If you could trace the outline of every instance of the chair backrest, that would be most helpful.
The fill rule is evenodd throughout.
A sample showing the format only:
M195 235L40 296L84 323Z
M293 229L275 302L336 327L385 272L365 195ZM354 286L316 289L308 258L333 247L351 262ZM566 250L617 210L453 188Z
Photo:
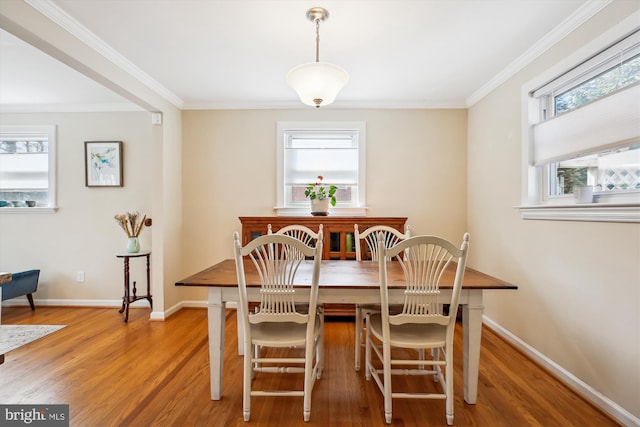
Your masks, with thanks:
M308 246L300 240L287 235L271 234L261 236L248 243L245 247L241 246L239 234L234 232L234 250L239 291L239 308L247 332L250 323L273 322L285 322L308 323L312 326L315 320L320 264L322 249L322 234L320 234L315 247ZM256 312L249 313L244 261L244 257L250 258L257 271L261 281L260 296L260 303ZM296 274L304 262L313 262L313 270L310 290L305 287L295 287ZM302 313L297 311L296 302L309 303L308 312ZM301 300L296 294L308 295L308 301ZM305 261L305 257L310 257L314 260Z
M445 239L433 236L417 236L409 238L390 248L385 247L384 235L380 234L378 241L378 250L382 256L379 260L380 283L382 315L389 319L389 324L395 325L407 323L433 323L454 326L466 264L469 241L469 233L465 233L460 249ZM388 304L387 263L384 258L397 260L401 266L404 273L406 287L402 311L398 314L389 316ZM440 283L447 270L455 268L455 275L450 299L444 302L440 296ZM442 304L449 304L449 310L446 316L442 312Z
M378 237L380 233L382 233L385 247L389 248L410 237L410 227L405 225L405 234L391 227L383 225L372 226L360 233L357 223L354 226L354 236L356 256L356 260L360 261L363 260L362 246L361 242L364 241L369 252L370 252L372 261L378 261Z
M303 225L293 224L295 225L289 225L281 228L273 233L271 224L267 224L267 234L276 234L287 235L295 238L300 240L308 246L315 247L318 239L322 234L323 230L323 226L324 225L320 224L318 233Z

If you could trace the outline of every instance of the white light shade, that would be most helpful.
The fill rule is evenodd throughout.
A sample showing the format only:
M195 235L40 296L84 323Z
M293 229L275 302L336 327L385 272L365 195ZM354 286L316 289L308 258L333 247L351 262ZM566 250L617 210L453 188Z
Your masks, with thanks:
M300 99L304 104L317 107L331 104L335 99L339 91L345 86L349 79L348 73L342 68L334 64L321 62L313 62L299 65L291 69L287 75L287 82L297 93Z

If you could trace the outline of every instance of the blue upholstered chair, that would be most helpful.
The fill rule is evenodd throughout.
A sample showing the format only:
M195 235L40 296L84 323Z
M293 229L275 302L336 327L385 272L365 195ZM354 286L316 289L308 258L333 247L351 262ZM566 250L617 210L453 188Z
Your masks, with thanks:
M2 285L2 301L17 297L26 295L30 304L32 310L36 310L35 309L32 293L36 292L37 288L40 270L35 269L22 272L12 273L12 280Z

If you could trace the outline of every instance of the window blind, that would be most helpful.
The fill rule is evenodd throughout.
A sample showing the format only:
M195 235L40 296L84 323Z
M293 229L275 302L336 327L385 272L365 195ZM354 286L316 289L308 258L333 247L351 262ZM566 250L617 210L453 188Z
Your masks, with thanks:
M635 141L640 141L640 84L636 84L572 111L553 118L533 126L533 165L537 166L602 150L627 145Z

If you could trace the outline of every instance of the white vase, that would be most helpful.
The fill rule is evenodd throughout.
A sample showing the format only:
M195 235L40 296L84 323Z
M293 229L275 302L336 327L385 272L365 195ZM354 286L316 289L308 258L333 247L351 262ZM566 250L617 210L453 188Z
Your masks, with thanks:
M311 200L311 214L315 216L327 216L329 208L329 198L321 199L316 198L316 199Z

